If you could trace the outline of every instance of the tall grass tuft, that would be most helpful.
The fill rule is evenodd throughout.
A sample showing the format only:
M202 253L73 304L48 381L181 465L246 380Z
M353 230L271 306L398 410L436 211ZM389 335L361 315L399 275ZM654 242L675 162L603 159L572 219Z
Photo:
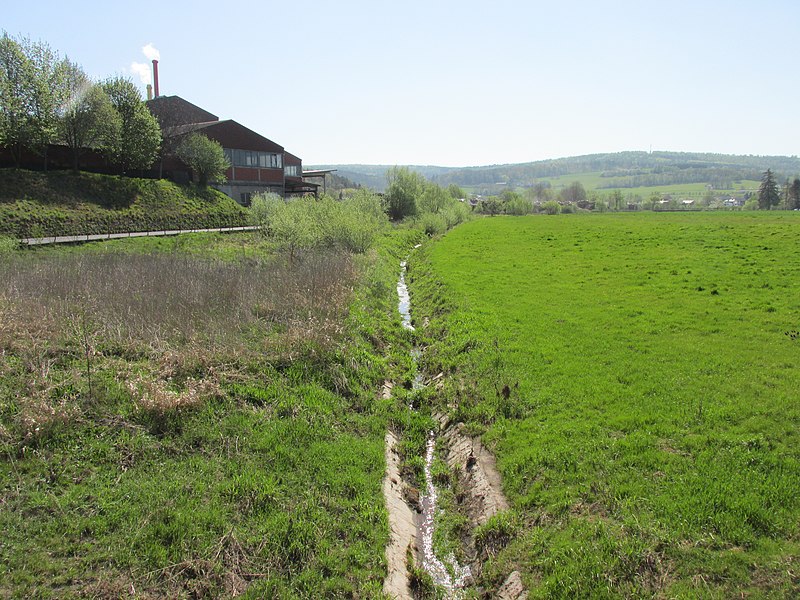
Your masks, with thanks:
M0 259L12 255L19 247L19 242L15 238L7 236L0 235Z

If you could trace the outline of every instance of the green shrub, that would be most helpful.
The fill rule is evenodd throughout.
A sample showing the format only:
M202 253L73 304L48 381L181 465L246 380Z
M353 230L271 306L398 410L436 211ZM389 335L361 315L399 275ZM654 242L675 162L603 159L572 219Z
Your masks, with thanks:
M429 236L434 236L447 230L447 223L444 216L438 214L428 213L423 213L418 221L424 232Z
M533 213L533 205L530 200L517 195L517 196L506 203L506 213L519 216Z
M19 244L18 240L12 237L8 236L0 235L0 257L6 256L12 254L19 248Z
M394 167L387 172L388 185L386 195L390 219L399 220L409 216L413 216L418 212L417 203L425 188L425 178L418 173L412 171L407 167Z
M478 206L478 210L483 214L487 214L491 216L502 213L504 209L504 205L501 201L494 197L489 197L491 198L486 198L481 201Z
M297 249L317 247L339 248L356 253L362 253L370 248L376 236L388 223L379 198L366 190L359 190L352 196L341 202L326 196L317 201L303 198L285 201L275 194L258 195L253 200L250 210L251 223L262 226L264 235L277 241L280 246L289 250L292 256Z
M551 215L559 214L561 208L559 204L555 201L551 200L542 204L542 209L546 214Z
M340 203L333 203L338 209L338 219L340 223L338 234L335 238L336 244L349 251L357 253L363 253L371 247L376 235L388 224L388 218L384 212L380 198L366 190L360 190Z
M467 221L473 216L470 208L465 202L456 202L442 210L442 215L445 220L447 228L449 229L463 222Z

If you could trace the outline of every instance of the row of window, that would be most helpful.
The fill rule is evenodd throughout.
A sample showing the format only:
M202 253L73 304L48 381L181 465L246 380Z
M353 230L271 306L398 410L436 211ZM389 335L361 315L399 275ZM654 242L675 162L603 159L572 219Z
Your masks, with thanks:
M286 165L284 171L285 176L295 177L299 177L301 174L297 165Z
M280 154L247 150L231 149L224 149L225 156L232 166L270 168L282 168L282 157Z

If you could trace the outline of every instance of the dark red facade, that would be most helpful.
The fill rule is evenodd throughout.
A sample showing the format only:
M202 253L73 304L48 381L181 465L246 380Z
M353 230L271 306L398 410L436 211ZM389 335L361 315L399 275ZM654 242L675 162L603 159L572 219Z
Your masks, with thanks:
M282 146L233 120L220 120L217 116L196 106L177 96L161 96L148 102L148 107L161 123L165 136L182 136L194 132L202 133L222 146L231 165L226 174L227 182L214 184L219 189L241 203L248 204L253 195L265 192L273 192L282 195L309 192L302 188L302 162L300 158L285 151Z

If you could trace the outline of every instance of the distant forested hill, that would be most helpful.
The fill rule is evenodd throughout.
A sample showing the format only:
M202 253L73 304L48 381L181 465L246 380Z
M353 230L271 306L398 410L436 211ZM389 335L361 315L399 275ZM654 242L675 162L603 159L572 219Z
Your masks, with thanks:
M459 168L424 166L409 166L413 170L419 172L432 181L444 186L451 184L476 188L493 186L499 183L515 187L527 187L543 181L590 173L595 174L593 187L597 189L628 188L696 183L705 183L719 189L730 188L733 182L744 180L758 180L766 169L772 169L779 180L800 175L800 158L781 156L745 156L702 153L658 152L631 152L596 154L526 163ZM380 191L386 187L386 172L390 167L383 165L327 165L319 168L337 168L339 174L363 185Z

